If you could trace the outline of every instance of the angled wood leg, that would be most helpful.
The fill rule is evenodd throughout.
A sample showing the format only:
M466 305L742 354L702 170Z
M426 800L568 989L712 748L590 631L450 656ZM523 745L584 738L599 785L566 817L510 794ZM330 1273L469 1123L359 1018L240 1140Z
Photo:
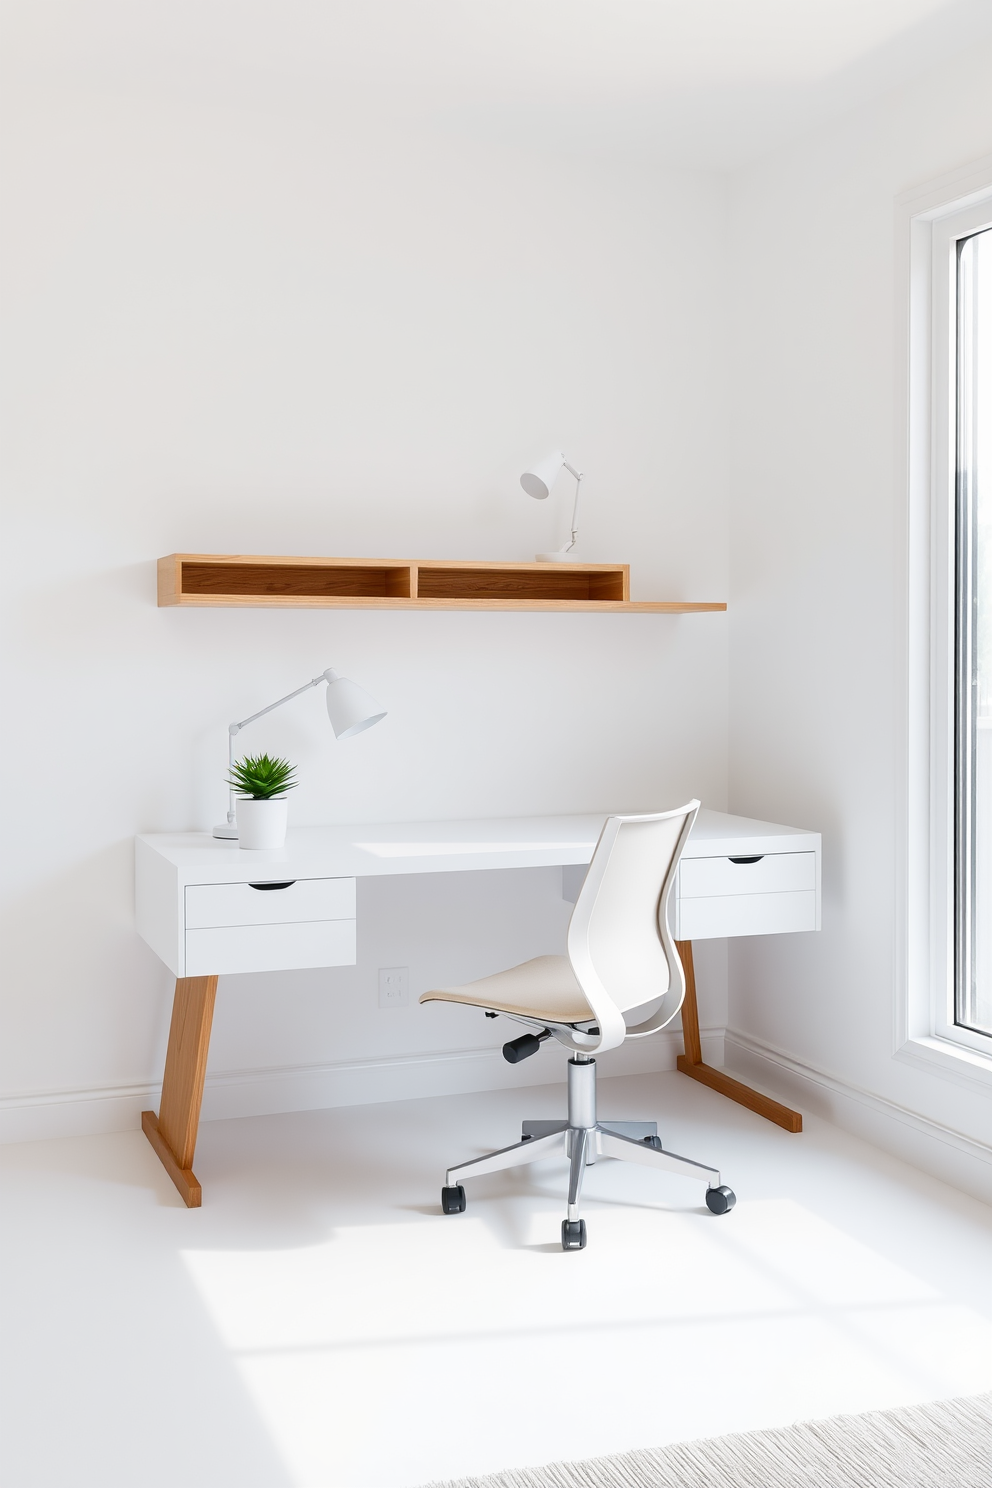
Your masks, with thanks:
M218 976L177 979L159 1113L142 1111L142 1128L188 1207L200 1207L202 1200L201 1186L192 1171Z
M677 1069L790 1132L797 1133L802 1131L802 1114L777 1102L702 1061L691 941L675 941L685 973L686 993L682 1009L682 1022L685 1053L677 1057Z

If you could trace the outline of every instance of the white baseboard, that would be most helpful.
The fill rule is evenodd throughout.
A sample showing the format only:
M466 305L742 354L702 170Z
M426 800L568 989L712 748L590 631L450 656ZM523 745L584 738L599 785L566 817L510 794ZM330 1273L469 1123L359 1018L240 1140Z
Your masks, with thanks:
M326 1064L207 1073L202 1119L223 1119L564 1082L565 1062L541 1055L517 1065L506 1064L497 1048L483 1048ZM137 1082L96 1088L50 1091L0 1098L0 1140L1 1144L137 1129L142 1109L158 1109L161 1083ZM683 1049L681 1032L666 1032L629 1042L599 1059L601 1077L671 1070ZM715 1065L723 1062L723 1029L704 1029L701 1036L706 1059Z
M222 1119L564 1082L564 1061L541 1055L511 1067L495 1047L326 1064L207 1073L203 1119ZM737 1030L703 1029L702 1042L705 1062L722 1067L725 1051L732 1072L986 1202L992 1204L992 1147L790 1056L781 1049ZM136 1082L102 1087L46 1091L0 1098L0 1144L138 1129L142 1109L157 1109L161 1088L158 1082ZM599 1059L600 1076L670 1071L683 1047L680 1031L666 1031L647 1039L632 1041Z
M729 1071L758 1084L778 1099L787 1100L986 1203L992 1203L992 1147L813 1066L801 1062L775 1046L728 1027L724 1038Z

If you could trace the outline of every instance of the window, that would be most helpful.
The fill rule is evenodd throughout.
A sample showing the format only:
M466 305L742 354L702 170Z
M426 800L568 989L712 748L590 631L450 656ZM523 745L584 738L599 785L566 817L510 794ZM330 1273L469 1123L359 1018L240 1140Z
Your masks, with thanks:
M906 631L907 638L904 838L898 856L900 920L895 1056L966 1083L977 1082L992 1094L992 157L903 197L899 204L899 241L909 242L906 365L908 375L903 448L907 464Z
M992 228L955 239L954 478L955 522L954 565L955 614L954 723L954 1026L992 1038Z

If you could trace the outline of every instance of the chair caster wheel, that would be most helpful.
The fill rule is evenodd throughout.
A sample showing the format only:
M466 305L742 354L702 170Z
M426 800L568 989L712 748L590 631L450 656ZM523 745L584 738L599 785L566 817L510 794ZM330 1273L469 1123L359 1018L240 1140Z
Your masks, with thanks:
M564 1251L585 1249L587 1238L585 1220L571 1221L567 1220L562 1222L561 1233L561 1243Z
M442 1187L441 1194L441 1206L443 1214L454 1214L464 1212L466 1208L466 1197L463 1185L458 1185L451 1187Z
M712 1213L719 1215L729 1212L736 1203L736 1196L732 1189L726 1185L708 1189L706 1196L706 1205Z

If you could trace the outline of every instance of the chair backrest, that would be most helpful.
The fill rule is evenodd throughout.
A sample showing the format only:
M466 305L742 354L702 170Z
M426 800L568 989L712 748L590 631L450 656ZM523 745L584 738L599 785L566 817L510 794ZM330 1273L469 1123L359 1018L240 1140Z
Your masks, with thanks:
M603 1003L603 994L620 1014L663 998L663 1008L640 1029L651 1033L675 1016L684 997L684 974L667 922L668 903L679 860L700 804L697 799L680 808L660 814L608 817L574 908L568 931L568 955L581 985L599 1019L614 1025L606 1046L618 1044L616 1020Z

